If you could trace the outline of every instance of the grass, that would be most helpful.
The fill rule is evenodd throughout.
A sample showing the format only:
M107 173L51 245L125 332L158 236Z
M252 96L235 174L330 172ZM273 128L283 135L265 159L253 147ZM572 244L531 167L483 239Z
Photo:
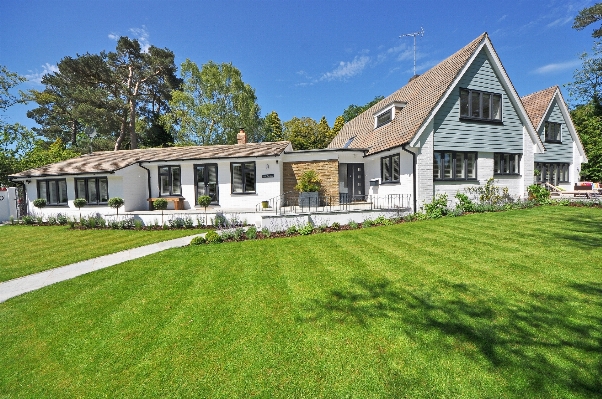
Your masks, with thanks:
M154 230L150 231L120 230L85 230L71 229L65 226L33 226L7 225L0 227L0 233L3 237L0 241L0 252L3 256L3 261L0 267L0 282L61 266L128 249L188 235L201 233L201 230Z
M477 215L312 236L179 248L93 273L0 303L0 397L118 397L407 398L453 397L458 398L583 398L602 397L602 213L599 209L556 207Z

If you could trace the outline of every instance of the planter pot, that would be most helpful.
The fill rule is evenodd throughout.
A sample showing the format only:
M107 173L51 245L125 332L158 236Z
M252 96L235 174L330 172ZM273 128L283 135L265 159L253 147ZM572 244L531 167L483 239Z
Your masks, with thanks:
M302 192L300 193L299 194L299 206L304 207L318 206L319 193L317 192Z
M267 201L262 201L261 204L262 208L264 209L268 208L269 204L269 202Z

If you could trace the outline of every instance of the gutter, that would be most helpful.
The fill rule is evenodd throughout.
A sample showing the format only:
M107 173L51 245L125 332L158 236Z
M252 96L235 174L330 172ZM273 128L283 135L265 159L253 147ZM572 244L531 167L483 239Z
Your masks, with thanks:
M150 170L147 168L141 165L142 161L138 162L138 166L146 170L147 172L147 180L148 194L148 198L152 198L151 191L151 181Z
M402 145L401 149L405 152L411 154L413 159L413 207L414 213L417 213L417 200L416 195L417 191L416 182L416 154L413 152L406 149L406 145Z

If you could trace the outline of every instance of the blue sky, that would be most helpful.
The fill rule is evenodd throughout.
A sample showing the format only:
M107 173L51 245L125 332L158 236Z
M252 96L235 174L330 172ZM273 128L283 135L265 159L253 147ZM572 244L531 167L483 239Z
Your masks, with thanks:
M175 53L178 67L187 57L199 65L209 61L233 63L243 73L243 80L254 87L263 116L274 109L283 121L306 115L317 120L324 115L330 124L350 104L365 104L377 95L388 95L403 86L413 74L412 37L398 37L424 28L424 36L417 39L417 72L421 73L460 49L483 32L488 33L517 91L521 96L555 85L562 85L572 80L573 71L580 66L579 54L592 48L591 27L579 32L571 29L573 18L580 9L593 5L594 1L573 0L507 1L327 1L166 1L43 1L3 0L0 18L0 64L31 79L20 89L43 88L39 81L44 72L52 71L64 56L115 50L116 39L121 35L139 39L142 43L170 49ZM5 117L7 121L36 126L25 114L27 107L12 107Z

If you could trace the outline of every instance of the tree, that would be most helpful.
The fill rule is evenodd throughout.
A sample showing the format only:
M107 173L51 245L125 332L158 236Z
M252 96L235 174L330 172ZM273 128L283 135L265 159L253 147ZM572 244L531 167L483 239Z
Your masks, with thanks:
M318 141L319 132L318 131L318 124L312 118L306 117L299 118L294 116L291 120L284 122L284 136L286 140L290 141L295 150L304 150L317 148L316 144Z
M19 84L28 80L24 77L20 76L16 73L10 71L4 66L0 66L0 110L5 111L9 107L16 103L21 102L21 97L12 94L10 90L15 87Z
M265 129L264 137L265 141L271 142L280 141L284 140L283 127L282 123L278 115L274 110L264 118L264 131Z
M350 121L363 112L380 101L384 99L384 96L376 96L373 100L366 104L362 106L355 105L353 104L347 107L344 111L342 116L343 116L345 123Z
M58 138L52 143L48 143L42 140L36 140L32 149L24 154L19 161L19 166L20 170L25 170L35 168L80 156L80 153L67 148L60 138Z
M259 115L260 109L257 103L254 89L249 85L243 82L241 72L230 63L217 64L211 61L200 68L193 62L187 59L181 66L181 72L183 79L182 89L172 92L172 98L169 104L171 111L164 116L162 120L167 127L171 128L176 143L200 145L227 144L236 144L236 136L240 128L244 128L250 141L263 141L264 133Z
M578 106L571 111L571 117L578 133L589 161L581 165L581 178L591 181L602 181L602 114L598 108L599 104L595 104L592 102L588 104Z
M589 25L602 19L602 3L598 3L590 7L585 8L579 11L578 15L575 17L574 21L573 28L577 30L582 30ZM594 30L591 37L597 38L602 37L602 27Z
M573 100L577 100L578 103L585 104L592 102L598 109L602 109L602 42L595 42L592 54L584 53L581 55L582 65L581 69L576 70L573 75L573 81L567 84L568 91Z
M344 126L345 122L345 121L344 117L341 115L336 118L332 129L332 137L333 139Z

